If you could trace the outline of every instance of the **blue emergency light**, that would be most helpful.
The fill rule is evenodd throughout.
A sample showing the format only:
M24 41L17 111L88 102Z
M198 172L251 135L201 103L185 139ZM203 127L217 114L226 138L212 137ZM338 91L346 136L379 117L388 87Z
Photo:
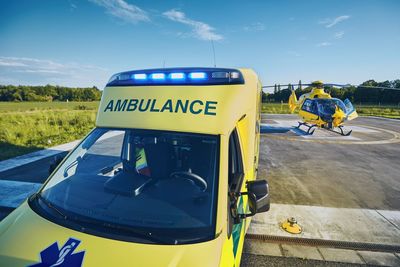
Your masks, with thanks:
M157 69L137 70L118 73L112 76L106 86L134 86L157 85L213 85L236 84L244 84L244 79L242 74L238 69L215 68L166 68L162 69Z
M185 79L185 73L179 72L177 73L171 73L169 74L169 78L172 80L181 80Z
M142 73L144 74L137 73L139 74L135 74L131 75L133 76L133 79L138 80L147 80L147 74Z

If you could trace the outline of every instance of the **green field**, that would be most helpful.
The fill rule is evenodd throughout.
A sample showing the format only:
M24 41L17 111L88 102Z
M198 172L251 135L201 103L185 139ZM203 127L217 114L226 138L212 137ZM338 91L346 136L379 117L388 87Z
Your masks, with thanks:
M98 102L24 102L20 103L0 102L0 160L2 160L60 144L80 139L94 127Z
M89 132L94 127L96 114L99 102L22 102L18 103L10 102L0 102L0 160L2 160L45 148L50 147L79 139ZM368 106L362 105L357 107L359 115L367 115L380 116L400 119L400 107L396 106ZM269 113L288 114L288 104L273 103L263 103L262 112Z
M80 110L84 109L93 110L97 110L99 102L0 102L0 114L3 112L21 112L28 111L49 110Z

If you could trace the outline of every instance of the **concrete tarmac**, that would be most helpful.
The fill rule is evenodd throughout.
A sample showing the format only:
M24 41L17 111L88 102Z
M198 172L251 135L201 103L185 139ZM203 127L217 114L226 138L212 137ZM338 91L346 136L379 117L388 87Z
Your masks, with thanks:
M361 117L351 122L348 128L352 127L360 131L354 131L350 137L345 137L319 129L311 136L302 135L292 129L298 119L297 115L267 115L262 116L264 122L273 129L275 127L280 129L279 134L271 130L261 136L260 153L259 179L266 178L270 183L271 203L347 208L354 208L392 210L400 210L400 139L395 135L400 133L400 120L390 120L378 118ZM378 142L386 139L387 143L364 143L367 141Z
M298 266L305 267L324 267L328 266L333 267L344 267L363 266L362 264L344 263L338 262L334 262L318 260L305 259L292 257L277 257L273 256L257 255L243 253L240 267L286 267L290 266L294 267ZM373 264L368 266L374 266Z

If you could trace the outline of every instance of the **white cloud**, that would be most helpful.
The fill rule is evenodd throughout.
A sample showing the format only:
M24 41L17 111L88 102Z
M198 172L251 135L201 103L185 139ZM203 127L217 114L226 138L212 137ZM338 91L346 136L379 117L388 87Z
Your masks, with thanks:
M27 66L24 63L11 61L7 59L3 58L0 57L0 68L1 66L14 67L20 67Z
M350 16L348 15L343 15L338 17L337 17L333 19L327 18L319 22L319 24L321 24L325 25L326 28L330 28L341 22L342 22L350 18Z
M4 76L0 78L0 84L19 84L42 85L47 83L68 86L91 86L95 85L100 88L104 87L105 84L110 75L107 69L91 65L84 65L76 63L60 63L48 60L20 57L4 57L0 56L0 73Z
M340 31L340 32L335 33L334 37L335 39L339 39L343 38L344 34L344 31Z
M329 46L332 44L328 42L322 42L315 45L318 47L324 47Z
M244 25L243 30L249 32L253 32L264 31L265 29L265 25L263 23L259 22L256 22L251 24L247 26L245 26Z
M287 52L290 56L299 57L301 56L301 54L295 51L287 51Z
M184 24L189 26L192 27L192 35L201 40L215 40L215 41L224 39L223 38L223 36L219 34L215 33L215 29L211 26L205 23L200 21L196 21L186 17L185 13L182 12L175 9L171 9L163 13L164 16L170 20Z
M88 0L94 3L105 8L107 13L125 22L132 23L136 23L142 21L150 21L148 14L143 10L136 6L128 3L123 0Z

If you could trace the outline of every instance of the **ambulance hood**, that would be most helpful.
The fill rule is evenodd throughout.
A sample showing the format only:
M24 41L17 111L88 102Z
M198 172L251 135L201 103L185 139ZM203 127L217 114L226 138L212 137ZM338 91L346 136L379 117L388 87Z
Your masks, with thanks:
M217 238L211 241L186 245L162 245L133 243L115 240L94 236L59 226L37 215L26 202L0 223L0 266L67 266L71 267L78 266L182 266L219 266L222 248L222 238Z

